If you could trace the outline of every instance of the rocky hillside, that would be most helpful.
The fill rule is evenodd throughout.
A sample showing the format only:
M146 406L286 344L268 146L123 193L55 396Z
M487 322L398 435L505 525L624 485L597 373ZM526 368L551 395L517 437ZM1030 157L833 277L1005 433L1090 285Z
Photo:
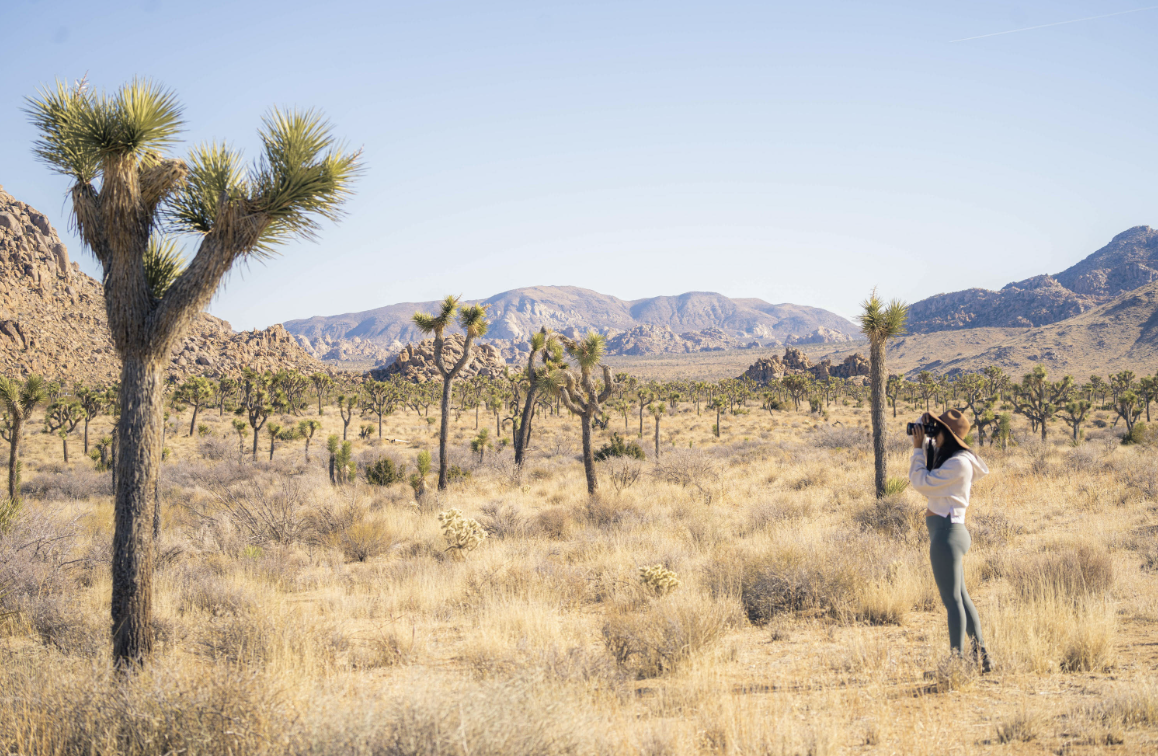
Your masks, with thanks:
M99 283L81 272L45 216L0 189L0 374L20 377L35 373L53 380L107 382L119 379L120 363L113 350L107 326L103 293ZM234 333L227 322L204 313L197 318L183 342L173 350L168 373L179 377L192 373L213 375L239 371L243 366L261 370L288 367L310 372L327 367L303 351L281 325L253 332Z
M1104 247L1056 276L1042 275L1006 285L999 291L972 289L933 296L910 306L909 331L915 334L950 330L980 328L1026 328L1056 323L1091 310L1121 294L1158 280L1158 231L1146 226L1137 226L1116 236Z
M562 332L595 329L612 339L624 333L625 350L654 348L677 352L699 350L695 342L712 342L711 347L732 348L756 341L765 344L814 343L840 343L857 337L857 327L846 319L821 309L788 304L772 304L756 299L732 299L716 293L692 292L677 296L628 301L582 288L548 286L523 288L505 292L480 302L487 305L491 323L488 339L501 351L515 350L543 326ZM288 321L285 326L311 354L328 361L342 360L342 355L362 356L371 351L367 344L395 353L406 343L423 338L410 319L415 311L433 312L438 302L408 302L358 313Z

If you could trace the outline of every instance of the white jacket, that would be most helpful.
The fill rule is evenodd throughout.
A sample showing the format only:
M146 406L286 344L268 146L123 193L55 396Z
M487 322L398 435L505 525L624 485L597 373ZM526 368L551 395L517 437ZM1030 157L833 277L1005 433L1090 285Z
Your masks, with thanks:
M926 463L926 453L924 448L914 449L908 477L913 488L928 498L928 510L940 516L949 517L952 523L964 523L965 512L969 504L970 491L972 483L984 477L989 471L986 465L971 451L960 451L935 470L928 470Z

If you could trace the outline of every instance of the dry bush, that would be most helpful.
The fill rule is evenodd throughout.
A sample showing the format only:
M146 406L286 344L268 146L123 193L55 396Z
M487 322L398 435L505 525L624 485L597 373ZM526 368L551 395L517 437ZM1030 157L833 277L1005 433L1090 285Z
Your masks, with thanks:
M599 464L605 476L617 494L629 489L637 483L643 477L644 465L642 461L627 457L612 457Z
M819 448L830 449L846 449L871 450L872 436L864 429L842 425L837 426L820 425L807 436L807 442Z
M967 690L973 687L978 677L978 666L973 660L956 653L952 653L941 658L932 673L926 673L926 677L933 681L932 688L934 692L947 693L952 691Z
M498 539L519 538L524 538L528 535L532 528L531 524L516 505L508 504L499 501L490 503L481 507L481 518L482 524L488 533Z
M640 678L656 677L673 672L690 658L716 644L730 627L734 626L738 618L734 603L700 599L692 597L679 600L654 601L644 612L622 612L611 615L604 624L602 632L605 647L620 667Z
M232 439L209 435L199 439L197 446L199 454L204 460L218 462L239 457L240 453L237 443Z
M914 541L926 531L924 519L924 510L912 503L904 493L900 493L875 499L866 507L853 515L853 520L861 526L875 530L891 538L906 542Z
M386 553L398 541L392 530L380 519L363 519L335 532L332 541L342 552L347 560L363 562Z
M284 476L268 481L263 476L230 486L212 485L211 489L216 503L247 535L249 542L259 544L271 543L286 544L301 540L306 535L307 515L307 504L310 492L305 483L297 476Z
M1016 598L1009 601L1000 601L986 609L984 613L986 640L992 656L1003 668L1037 673L1099 671L1113 667L1117 657L1117 610L1110 601L1095 599L1060 599L1054 596L1041 596L1031 599Z
M912 572L898 554L881 540L870 534L833 534L821 540L782 544L779 548L744 561L741 580L741 600L750 622L764 624L778 614L796 612L821 613L838 619L862 621L872 624L899 624L907 612L920 598L920 590Z
M534 529L551 539L557 540L566 537L571 527L573 518L572 510L564 507L555 507L539 511L533 521Z
M26 753L102 753L142 756L163 753L218 753L247 754L287 752L290 717L281 686L264 676L235 669L200 666L176 671L158 663L127 679L106 665L63 670L33 663L7 659L0 666L0 735L0 747L16 747Z
M1114 571L1112 559L1107 551L1083 543L1058 546L1045 553L1007 561L1002 569L1003 575L1021 599L1028 600L1043 598L1076 601L1092 597L1100 597L1108 595L1114 585Z
M653 474L658 480L679 485L685 489L690 488L698 492L706 504L710 504L720 493L719 489L722 481L721 466L718 460L700 450L676 448L666 453L655 462Z
M983 548L991 548L1005 545L1015 537L1023 533L1025 529L998 509L994 511L984 511L973 514L968 527L973 544Z
M604 498L597 494L586 498L580 513L586 523L597 528L606 529L619 525L638 516L638 512L634 506L617 500Z
M995 734L997 742L1003 744L1022 742L1029 742L1035 739L1041 726L1041 717L1024 709L1016 713L1005 717L995 725Z
M203 612L215 617L247 615L252 612L256 605L255 597L246 589L206 568L187 564L173 571L170 578L172 587L177 593L177 607L180 612Z
M55 472L42 472L22 484L21 489L24 496L45 501L81 501L97 497L112 496L111 473L98 473L88 467L83 467Z

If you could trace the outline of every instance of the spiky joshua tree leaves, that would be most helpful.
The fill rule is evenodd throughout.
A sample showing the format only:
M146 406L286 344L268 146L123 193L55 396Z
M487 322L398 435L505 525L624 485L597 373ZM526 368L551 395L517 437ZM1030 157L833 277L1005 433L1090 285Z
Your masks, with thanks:
M448 485L449 462L447 453L451 394L453 381L472 361L471 347L474 340L485 335L488 329L485 307L477 304L459 309L459 297L449 295L443 301L438 314L414 313L413 322L425 333L434 333L434 362L443 379L443 388L440 407L439 466L438 489L443 491ZM464 330L463 353L455 363L449 364L443 353L445 330L454 322L456 313L459 326Z
M72 221L86 248L101 262L109 330L122 364L115 501L111 608L114 657L119 664L142 661L152 650L152 592L153 546L148 516L161 454L163 364L195 315L207 305L224 277L237 262L270 256L281 241L315 236L321 218L336 219L361 166L360 153L345 151L318 112L272 110L260 128L262 155L246 170L240 155L221 142L195 146L187 161L169 155L183 127L182 109L174 94L149 81L135 80L111 94L93 92L83 83L73 86L59 82L28 99L26 111L39 135L33 150L51 169L71 179ZM186 267L175 261L155 239L161 231L197 236L197 250Z
M885 443L886 371L886 344L889 339L904 333L908 310L904 303L895 299L886 304L879 298L875 287L870 296L862 305L863 310L858 319L863 333L870 341L870 386L871 414L875 468L874 480L876 497L881 498L886 495L887 479L887 459Z
M593 374L594 369L599 366L605 350L605 338L596 332L589 332L584 338L578 341L567 339L562 340L568 354L578 367L578 375L571 369L559 372L559 391L562 402L570 411L581 417L583 456L588 493L592 495L596 493L598 484L592 447L592 421L601 411L601 404L611 397L613 389L611 368L603 364L603 386L599 386Z

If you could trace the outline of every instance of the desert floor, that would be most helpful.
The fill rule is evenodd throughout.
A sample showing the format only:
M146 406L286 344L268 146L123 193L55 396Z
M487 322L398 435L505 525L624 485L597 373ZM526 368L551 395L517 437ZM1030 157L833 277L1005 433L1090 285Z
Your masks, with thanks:
M600 494L585 495L577 418L538 415L531 459L519 475L506 448L471 454L476 416L467 412L452 426L453 462L471 474L417 502L408 483L329 485L325 436L342 430L336 409L327 408L306 460L303 441L280 444L273 461L263 432L256 462L240 455L231 416L202 411L208 435L188 437L190 412L174 418L161 486L162 514L155 587L159 651L146 669L123 678L110 669L108 633L112 512L109 473L96 473L74 434L65 466L59 438L29 427L24 464L25 507L0 544L0 749L7 753L732 754L1148 753L1158 751L1158 458L1153 448L1120 446L1112 429L1090 427L1087 439L1073 447L1059 423L1045 445L1019 425L1017 447L979 450L993 472L976 486L968 524L974 538L965 573L996 667L988 676L949 658L945 616L928 567L923 498L908 490L874 501L867 408L832 405L824 417L804 411L764 411L750 401L745 414L724 416L719 439L712 434L714 416L685 402L661 421L660 457L655 459L653 420L644 420L645 461L600 462ZM418 450L437 450L437 425L402 409L384 421L384 440L354 440L354 458L366 463L385 455L413 471ZM448 550L437 515L454 508L483 525L488 536L471 551ZM910 449L902 427L918 410L906 407L890 425L890 475L906 476ZM655 564L672 571L680 584L668 593L641 580L640 569ZM625 424L617 415L595 445ZM637 439L640 418L632 416L625 435ZM89 437L108 431L109 418L99 419ZM485 409L478 422L496 431Z

